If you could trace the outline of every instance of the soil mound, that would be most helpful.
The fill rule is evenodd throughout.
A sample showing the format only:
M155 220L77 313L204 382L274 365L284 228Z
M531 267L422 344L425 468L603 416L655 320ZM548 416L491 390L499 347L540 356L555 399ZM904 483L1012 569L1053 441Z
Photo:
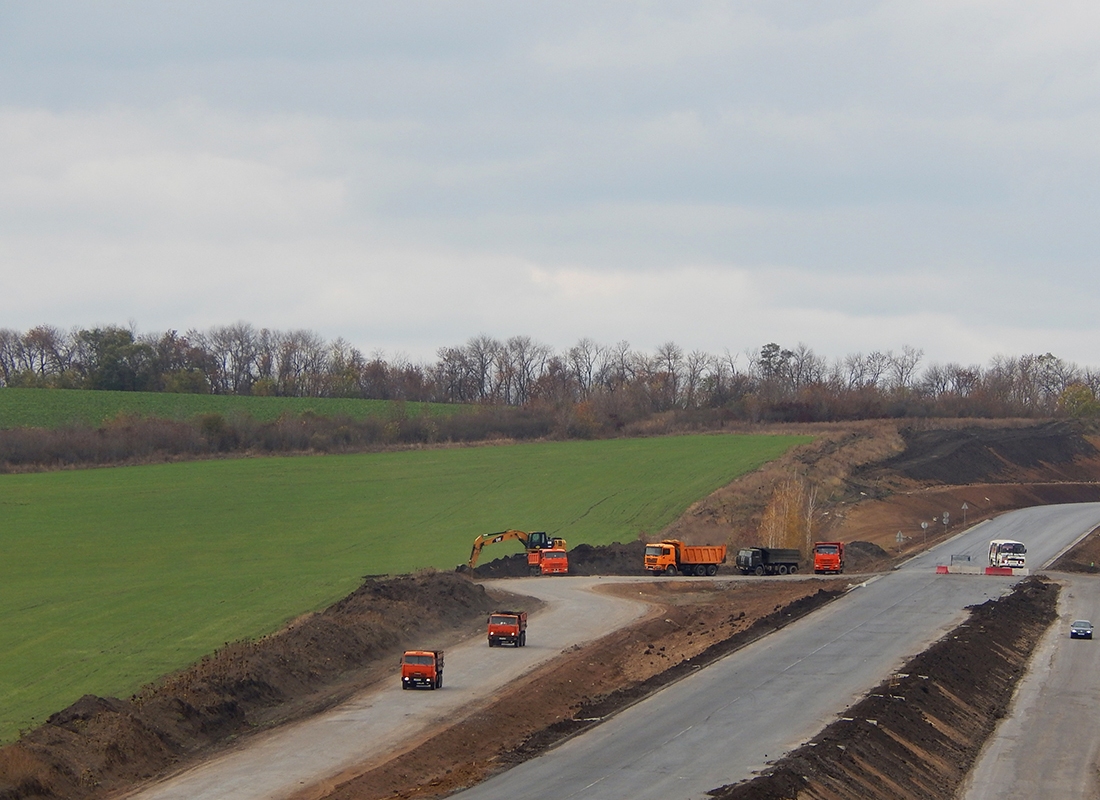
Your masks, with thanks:
M1000 718L1005 714L1015 688L1038 641L1057 616L1058 587L1036 576L1020 583L1010 595L972 608L969 619L903 668L806 745L779 760L769 772L750 781L713 790L710 794L720 800L887 800L951 800Z
M586 576L597 575L639 575L644 573L644 542L637 541L627 544L615 543L598 547L582 543L568 550L569 574ZM499 558L474 568L474 575L478 578L524 577L529 574L526 552ZM466 568L461 566L456 569L461 572Z
M434 637L465 636L480 630L484 617L496 604L483 587L455 574L428 573L394 578L367 578L359 589L323 611L298 620L280 632L260 640L232 643L196 664L126 699L85 696L0 752L0 799L11 800L36 797L97 798L152 776L229 737L320 710L339 701L370 680L370 669L381 663L391 664L401 649Z
M1080 463L1099 457L1100 451L1086 439L1079 428L1068 422L1050 422L1026 427L971 427L959 430L944 429L932 430L904 429L900 431L905 443L905 451L873 467L874 473L891 472L899 476L923 483L958 484L1027 480L1038 470L1042 470L1044 481L1093 479L1096 473L1095 466Z
M850 572L867 572L879 569L891 559L890 554L877 544L865 541L854 541L846 544L844 553L845 563L845 569Z

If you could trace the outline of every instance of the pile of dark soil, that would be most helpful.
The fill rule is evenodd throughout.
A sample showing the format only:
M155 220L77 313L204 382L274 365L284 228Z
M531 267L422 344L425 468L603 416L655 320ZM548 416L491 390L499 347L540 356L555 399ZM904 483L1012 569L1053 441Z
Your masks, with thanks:
M644 542L636 541L628 544L615 543L604 546L580 544L568 549L569 573L573 575L644 575ZM474 575L479 578L523 577L529 574L526 551L500 558L475 567ZM465 569L459 566L459 572Z
M200 753L227 738L329 707L370 681L370 668L395 663L398 652L429 637L464 637L480 630L485 616L497 604L482 587L459 575L429 573L420 575L366 580L358 590L320 613L298 620L282 631L258 641L232 643L188 669L149 687L129 699L86 696L0 752L0 799L5 800L40 797L97 798L147 778Z
M1058 421L1022 427L971 427L960 430L903 428L900 432L906 445L903 452L874 466L871 471L879 474L889 472L914 481L955 484L1018 481L1031 479L1035 472L1041 470L1044 480L1093 480L1096 474L1095 464L1091 463L1100 453L1079 427L1070 422Z
M885 682L807 744L779 760L766 774L743 783L715 789L709 794L721 800L951 800L1006 708L1038 640L1057 616L1058 587L1036 576L1019 584L1009 596L973 607L968 620L904 667L902 672Z
M881 568L891 560L891 555L880 546L871 542L861 541L854 541L846 544L844 554L846 571L855 573L875 571Z

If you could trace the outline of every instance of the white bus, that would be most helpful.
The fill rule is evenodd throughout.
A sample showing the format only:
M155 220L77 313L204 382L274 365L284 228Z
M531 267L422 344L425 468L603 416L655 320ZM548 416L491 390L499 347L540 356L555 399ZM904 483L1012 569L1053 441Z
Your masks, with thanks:
M989 553L989 566L996 567L1025 568L1026 564L1026 546L1019 541L1004 539L990 540Z

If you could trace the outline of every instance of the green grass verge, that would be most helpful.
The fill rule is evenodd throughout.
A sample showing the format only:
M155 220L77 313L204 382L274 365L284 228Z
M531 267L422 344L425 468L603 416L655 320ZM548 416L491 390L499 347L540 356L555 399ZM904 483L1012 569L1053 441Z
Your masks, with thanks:
M224 416L247 415L261 421L273 421L284 413L299 414L310 411L326 417L344 416L354 419L391 416L399 405L392 401L330 398L263 397L136 392L6 388L0 388L0 428L30 427L55 428L75 423L97 426L122 414L131 414L175 420L187 420L206 413L218 413ZM468 408L459 404L403 403L404 412L411 416L424 413L438 415L458 413Z
M575 544L634 540L642 532L655 535L697 499L810 437L699 435L648 439L550 443L339 456L241 459L0 476L0 731L3 742L86 693L125 696L156 677L182 667L229 641L268 633L300 613L323 607L357 587L363 574L404 573L427 567L450 570L467 559L472 540L481 533L513 528L550 531ZM515 541L484 550L483 561L520 551Z

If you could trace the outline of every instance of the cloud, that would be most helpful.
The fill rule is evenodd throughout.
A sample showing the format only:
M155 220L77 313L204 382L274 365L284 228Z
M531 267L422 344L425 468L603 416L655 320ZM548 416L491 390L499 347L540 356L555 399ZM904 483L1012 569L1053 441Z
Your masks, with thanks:
M137 321L152 330L251 321L258 326L311 328L358 345L424 355L482 332L501 337L524 333L564 348L582 336L651 348L665 341L711 351L803 342L828 355L913 345L939 360L982 361L998 351L1046 351L1096 364L1093 275L1098 247L1100 12L1080 1L1042 9L1023 2L772 2L744 3L467 4L199 3L164 9L143 4L9 6L0 38L0 266L0 326Z

